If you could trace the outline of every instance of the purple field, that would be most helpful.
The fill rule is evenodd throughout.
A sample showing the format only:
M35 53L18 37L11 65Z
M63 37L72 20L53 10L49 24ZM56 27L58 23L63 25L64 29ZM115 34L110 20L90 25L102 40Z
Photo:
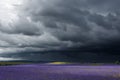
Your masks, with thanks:
M44 64L26 64L28 65L23 65L7 66L0 66L0 80L120 80L120 66L92 66L72 65L73 64L66 65L68 64L64 65L60 65Z

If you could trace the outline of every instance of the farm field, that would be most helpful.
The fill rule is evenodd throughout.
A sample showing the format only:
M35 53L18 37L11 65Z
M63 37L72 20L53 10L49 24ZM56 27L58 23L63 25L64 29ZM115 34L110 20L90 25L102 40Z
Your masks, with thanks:
M120 66L118 65L104 65L94 66L88 65L66 64L21 64L19 65L2 66L0 66L0 80L120 80Z

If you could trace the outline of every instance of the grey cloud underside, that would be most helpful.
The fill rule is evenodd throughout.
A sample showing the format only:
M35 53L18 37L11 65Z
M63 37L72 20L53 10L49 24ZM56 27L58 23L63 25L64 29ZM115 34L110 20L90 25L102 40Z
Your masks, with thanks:
M31 61L36 61L34 62L38 61L41 62L39 61L44 62L58 61L71 62L79 62L83 63L81 62L85 63L87 62L90 63L90 62L94 63L98 62L102 63L106 63L110 62L109 63L118 61L120 58L120 56L116 55L107 55L104 53L100 54L102 53L97 54L99 53L82 52L84 53L76 52L67 52L61 51L63 52L59 51L61 52L56 51L58 52L52 51L54 52L27 52L23 54L18 54L20 53L14 54L9 54L5 55L7 54L1 54L3 55L0 54L1 57L5 57L18 58L23 58L24 60Z
M0 45L3 49L4 46L9 52L8 48L13 49L13 51L17 52L18 51L24 51L22 52L29 50L37 51L66 49L69 48L76 48L74 47L81 49L83 46L94 45L98 47L102 45L98 45L100 44L108 44L112 42L119 41L120 27L120 12L119 7L120 1L118 0L67 0L33 0L29 1L29 0L19 7L18 5L18 7L19 13L18 13L20 20L16 23L7 25L7 26L3 24L0 25Z

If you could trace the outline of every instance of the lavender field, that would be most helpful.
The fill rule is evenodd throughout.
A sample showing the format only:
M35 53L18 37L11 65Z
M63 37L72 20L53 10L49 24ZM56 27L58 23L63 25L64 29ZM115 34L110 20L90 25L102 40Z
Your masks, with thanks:
M100 66L93 66L77 65L72 64L70 65L71 64L61 65L45 64L28 64L24 65L20 65L4 66L0 66L0 80L120 80L120 66L113 65L112 67L112 65L106 66L108 65Z

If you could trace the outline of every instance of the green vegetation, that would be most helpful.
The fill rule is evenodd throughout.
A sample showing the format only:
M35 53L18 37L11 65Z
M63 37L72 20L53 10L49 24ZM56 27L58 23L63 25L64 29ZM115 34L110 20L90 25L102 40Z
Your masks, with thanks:
M115 64L120 64L120 61L116 61Z
M1 66L14 65L25 64L29 64L31 62L25 62L13 61L15 62L11 61L7 61L9 62L3 61L0 62L0 66Z
M39 62L34 61L36 62L32 61L0 61L0 66L4 66L15 65L28 64L36 64L41 63L42 64L46 63L56 65L68 64L72 64L76 65L74 64L85 65L90 65L95 66L108 65L110 64L115 65L120 65L120 61L117 61L113 63L85 63L75 62L77 63L71 62L41 62L37 61Z

